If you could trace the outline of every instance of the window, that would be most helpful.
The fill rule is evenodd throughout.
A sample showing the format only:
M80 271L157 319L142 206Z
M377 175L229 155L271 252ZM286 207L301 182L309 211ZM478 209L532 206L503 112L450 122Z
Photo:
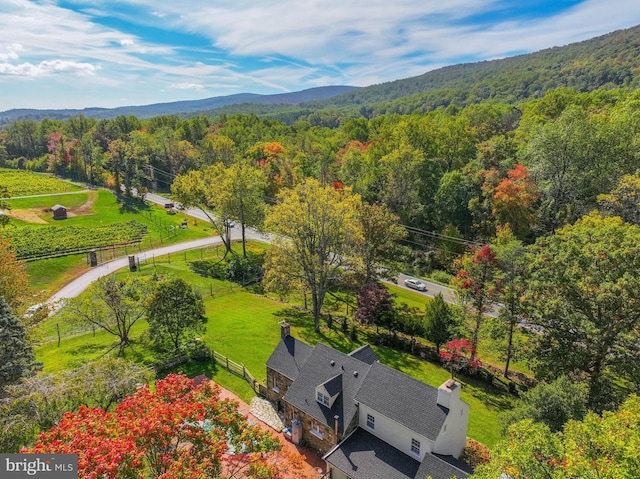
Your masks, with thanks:
M421 454L420 453L420 441L414 438L412 438L411 443L411 452L417 455Z
M322 393L321 391L317 391L317 402L318 402L328 407L329 407L330 403L330 398Z
M278 393L280 392L279 387L275 386L273 386L273 390L274 392Z
M320 429L320 427L318 423L314 421L315 422L311 422L311 427L310 432L314 435L320 439L323 439L323 435Z
M367 427L373 430L374 428L375 430L375 417L369 414L367 414L367 419L366 423Z

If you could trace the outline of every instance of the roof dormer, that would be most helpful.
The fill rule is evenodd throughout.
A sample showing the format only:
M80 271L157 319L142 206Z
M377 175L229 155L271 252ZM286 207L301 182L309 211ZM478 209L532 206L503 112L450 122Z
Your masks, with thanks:
M321 404L329 408L331 408L342 390L342 374L338 374L317 387L316 390L316 401Z

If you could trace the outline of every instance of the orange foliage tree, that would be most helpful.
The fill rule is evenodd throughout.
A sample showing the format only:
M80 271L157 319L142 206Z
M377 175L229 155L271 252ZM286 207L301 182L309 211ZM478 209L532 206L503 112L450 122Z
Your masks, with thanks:
M493 213L497 217L499 224L503 225L508 224L516 237L523 240L530 233L530 229L534 220L534 216L532 206L538 198L537 187L531 178L527 169L524 165L516 164L512 170L508 171L507 177L500 182L495 189L494 196L494 206Z
M274 479L290 468L298 468L300 463L281 453L281 443L268 432L247 422L247 418L238 411L237 402L219 398L219 387L210 382L204 382L196 387L193 380L183 375L170 375L156 383L153 390L147 385L141 386L135 394L127 398L111 412L95 408L82 407L75 413L67 413L57 426L42 434L34 448L22 450L26 453L70 453L79 455L78 476L89 479L158 478L162 479L224 477L233 478L254 477Z

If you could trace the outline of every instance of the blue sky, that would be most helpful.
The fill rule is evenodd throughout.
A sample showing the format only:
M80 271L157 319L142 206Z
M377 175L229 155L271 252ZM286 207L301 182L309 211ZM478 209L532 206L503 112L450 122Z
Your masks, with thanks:
M445 65L498 58L574 42L640 23L640 0L205 0L0 0L0 111L15 108L55 108L112 107L204 98L245 92L270 94L328 85L348 85L363 86L418 75Z

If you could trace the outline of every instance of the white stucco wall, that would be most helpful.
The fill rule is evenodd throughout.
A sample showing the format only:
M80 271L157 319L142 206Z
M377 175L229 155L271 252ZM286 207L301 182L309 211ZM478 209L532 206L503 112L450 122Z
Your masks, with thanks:
M331 465L328 465L331 472L331 476L330 474L331 479L349 479L349 476L348 476L340 470Z
M386 417L361 403L359 404L359 427L367 431L391 445L409 456L421 461L426 453L432 452L434 447L434 443L425 437L398 423ZM414 454L411 450L411 439L414 438L420 441L420 455ZM375 417L375 427L373 430L367 427L367 413Z
M455 400L450 402L450 409L446 419L435 443L433 452L438 454L451 455L458 458L462 452L465 446L469 415L469 405L460 400Z

